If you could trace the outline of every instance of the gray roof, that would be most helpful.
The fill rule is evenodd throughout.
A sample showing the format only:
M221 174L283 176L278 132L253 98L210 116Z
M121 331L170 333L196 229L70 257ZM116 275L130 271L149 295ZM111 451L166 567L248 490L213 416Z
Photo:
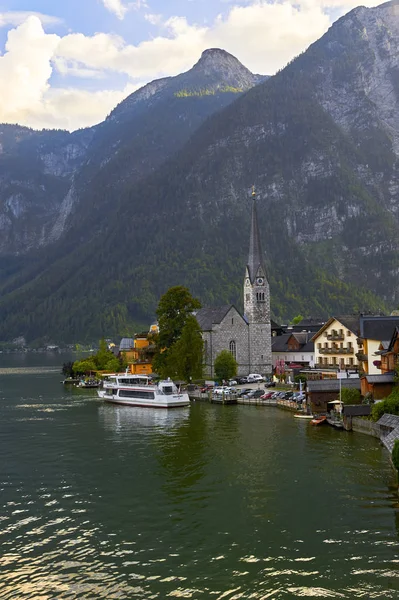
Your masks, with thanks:
M253 200L250 238L249 253L247 266L251 283L253 283L259 268L261 266L266 275L266 270L264 264L261 245L257 215L257 210L255 196Z
M338 316L334 318L339 321L341 323L349 330L357 335L359 335L360 331L360 315L341 315L343 316Z
M365 375L364 377L367 381L369 383L393 383L394 381L394 374L392 373L384 373L386 374Z
M367 416L371 414L371 405L367 404L362 404L358 405L343 405L343 414L346 416Z
M272 337L272 352L297 352L314 352L314 342L310 340L312 339L312 334L308 332L289 332L291 333L286 333L280 336ZM300 345L299 349L293 350L289 350L287 345L289 340L293 335Z
M323 392L331 392L335 391L339 392L340 383L340 379L326 379L322 380L307 380L307 390L310 392L314 392L318 391ZM341 388L351 388L360 389L360 378L348 378L341 380Z
M392 339L391 338L396 326L399 326L399 316L364 316L360 318L360 335L362 338L375 340L379 341Z
M224 305L224 306L212 308L202 308L198 310L195 314L197 320L202 331L210 331L213 324L219 324L234 305Z
M399 426L399 416L386 413L378 420L380 421L376 422L380 425L394 429Z
M133 338L122 338L119 345L119 349L120 351L124 351L132 349L134 346L134 342Z

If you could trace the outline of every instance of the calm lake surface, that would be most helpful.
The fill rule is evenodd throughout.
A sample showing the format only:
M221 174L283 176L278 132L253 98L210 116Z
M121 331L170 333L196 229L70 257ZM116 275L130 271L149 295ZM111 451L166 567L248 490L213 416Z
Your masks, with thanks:
M218 406L194 402L190 408L167 411L106 405L90 391L68 390L62 386L59 365L68 358L57 355L0 355L0 599L154 599L177 598L226 599L364 598L399 599L399 517L394 475L386 452L376 439L323 427L315 428L283 411L268 407Z

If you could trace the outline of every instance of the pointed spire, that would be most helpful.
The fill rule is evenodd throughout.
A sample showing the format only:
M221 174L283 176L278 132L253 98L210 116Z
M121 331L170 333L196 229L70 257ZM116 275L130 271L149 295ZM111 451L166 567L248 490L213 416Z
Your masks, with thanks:
M253 201L252 206L252 213L251 226L250 239L248 263L247 266L251 283L253 283L260 265L266 275L266 271L263 262L258 222L257 218L256 195L255 188L253 185L252 192Z

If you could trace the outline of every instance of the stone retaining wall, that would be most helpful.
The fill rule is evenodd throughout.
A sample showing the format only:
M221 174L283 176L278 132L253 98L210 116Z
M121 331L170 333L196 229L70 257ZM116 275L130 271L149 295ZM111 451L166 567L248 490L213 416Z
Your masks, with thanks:
M380 427L377 423L364 419L357 417L352 417L352 427L353 431L363 433L375 437L379 439L381 435L381 431Z

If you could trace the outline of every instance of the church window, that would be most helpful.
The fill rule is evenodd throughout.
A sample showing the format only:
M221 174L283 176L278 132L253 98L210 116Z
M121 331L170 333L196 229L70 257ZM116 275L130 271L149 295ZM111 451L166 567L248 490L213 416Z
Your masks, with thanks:
M208 353L208 342L206 339L204 342L204 358L205 362L207 361Z
M236 359L236 343L233 339L231 342L230 340L229 348L230 352L234 359Z
M231 323L233 326L234 322L234 318L231 319Z

